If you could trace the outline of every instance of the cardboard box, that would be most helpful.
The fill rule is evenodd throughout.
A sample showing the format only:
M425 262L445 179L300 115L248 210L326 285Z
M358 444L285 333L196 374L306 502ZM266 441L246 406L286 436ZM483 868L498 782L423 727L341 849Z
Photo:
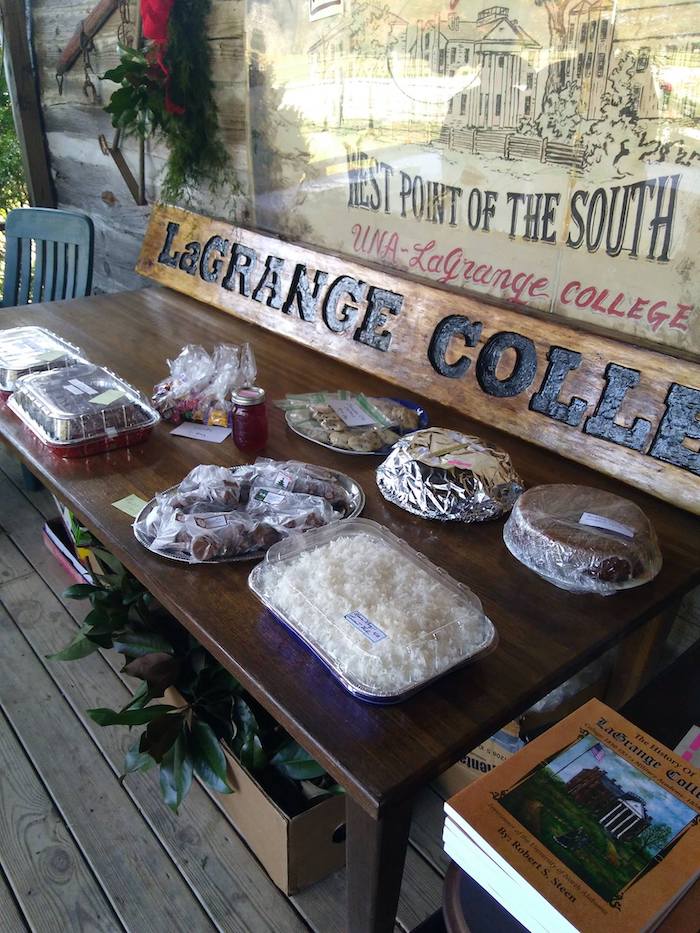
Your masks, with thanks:
M263 866L274 883L286 894L293 894L343 867L345 863L345 796L331 796L295 817L286 815L222 743L222 747L228 763L230 783L235 789L234 794L213 794L221 808ZM178 706L183 701L175 690L167 690L165 696L166 701Z
M519 723L513 722L487 740L442 774L434 781L433 786L440 795L447 799L510 757L524 744L519 738Z

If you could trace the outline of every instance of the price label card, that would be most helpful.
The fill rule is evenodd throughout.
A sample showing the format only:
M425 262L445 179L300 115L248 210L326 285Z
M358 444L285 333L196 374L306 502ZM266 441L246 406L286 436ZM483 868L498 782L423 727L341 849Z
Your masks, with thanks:
M329 402L330 406L347 427L354 427L371 426L377 423L375 419L354 399L334 399Z
M278 505L283 502L285 497L280 493L272 490L261 488L254 494L254 499L272 505Z
M361 612L356 610L345 614L344 618L368 639L371 643L376 643L388 637L387 634L378 627Z
M634 538L635 534L634 529L624 524L604 516L593 513L584 512L579 519L579 523L621 535L628 538Z
M111 389L103 392L90 398L90 402L97 405L108 405L118 400L124 396L124 391L117 389Z
M144 499L135 494L130 495L112 503L113 506L126 514L136 518L147 503Z
M231 433L231 429L227 427L211 425L197 424L190 422L185 422L175 428L170 432L172 436L184 437L214 443L222 443Z
M82 392L89 395L97 395L97 390L80 380L75 378L69 380L70 384Z

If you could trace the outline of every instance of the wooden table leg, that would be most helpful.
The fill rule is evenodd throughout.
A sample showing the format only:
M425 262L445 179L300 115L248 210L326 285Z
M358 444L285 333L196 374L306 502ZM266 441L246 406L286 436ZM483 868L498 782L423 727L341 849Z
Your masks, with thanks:
M347 818L347 933L393 933L410 828L412 801L387 808L379 818L374 818L348 796L346 800Z

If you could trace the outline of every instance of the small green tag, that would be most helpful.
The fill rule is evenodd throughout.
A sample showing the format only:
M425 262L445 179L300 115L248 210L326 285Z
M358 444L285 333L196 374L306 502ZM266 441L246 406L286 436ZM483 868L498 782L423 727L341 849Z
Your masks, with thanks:
M144 499L134 493L111 504L121 511L135 518L139 515L142 510L147 503Z
M124 391L117 389L111 389L90 398L90 403L101 405L107 405L116 401L124 396Z

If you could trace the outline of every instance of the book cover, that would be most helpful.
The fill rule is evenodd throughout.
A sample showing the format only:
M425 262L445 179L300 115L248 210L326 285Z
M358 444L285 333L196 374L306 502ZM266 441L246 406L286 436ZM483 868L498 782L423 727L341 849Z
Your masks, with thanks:
M482 877L490 877L496 889L502 885L512 892L523 879L532 914L553 917L552 907L577 930L604 930L608 933L635 933L653 927L700 874L700 772L599 701L593 699L494 770L460 792L444 806L447 814L446 835L455 858L460 832L470 837L468 849L479 863Z

